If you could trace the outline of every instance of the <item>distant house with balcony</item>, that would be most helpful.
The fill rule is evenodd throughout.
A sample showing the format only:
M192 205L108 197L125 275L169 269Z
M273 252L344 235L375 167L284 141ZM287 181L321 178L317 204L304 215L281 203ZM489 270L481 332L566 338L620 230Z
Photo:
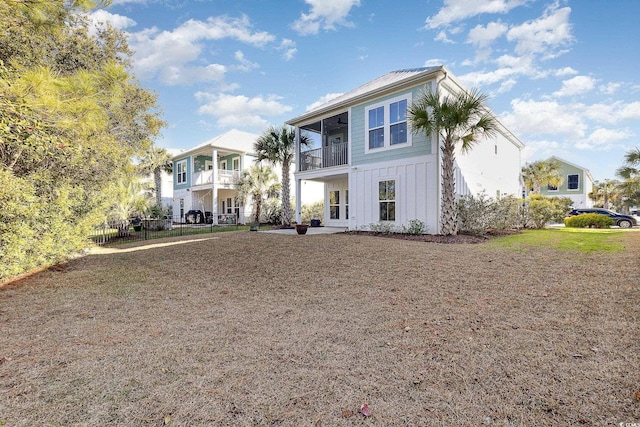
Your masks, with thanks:
M254 144L260 135L241 131L234 129L187 150L173 156L173 195L172 200L173 214L184 220L187 213L192 210L201 211L205 217L215 224L245 223L252 222L252 203L243 204L236 200L237 188L236 183L242 172L254 165L257 157L254 152ZM321 199L322 186L312 182L303 182L307 194L302 201L308 203ZM280 167L273 167L274 172L280 177L281 173Z
M191 210L198 210L209 217L214 223L245 223L252 213L250 203L245 207L241 206L235 198L236 192L236 182L240 175L242 170L247 169L253 165L256 157L253 153L253 145L259 135L237 130L231 130L199 145L173 156L173 214L182 218Z
M594 181L589 170L558 157L553 156L547 160L555 160L559 165L559 173L562 179L562 183L558 187L550 186L545 186L541 188L541 194L548 197L566 197L572 200L574 208L593 208L593 202L589 195L593 190Z
M436 135L414 134L408 125L406 109L426 88L438 89L443 96L465 90L461 83L443 66L393 71L327 102L286 122L296 128L297 139L296 200L303 199L301 181L308 180L324 183L325 225L353 229L368 228L372 224L386 224L398 228L409 225L410 220L419 220L426 223L428 233L438 233L440 229L441 189L441 165L440 138ZM506 128L499 123L496 137L482 141L466 154L456 153L456 193L460 195L484 193L492 197L520 194L521 151L524 145ZM299 144L302 135L312 142L310 146ZM296 203L296 218L300 222L301 204Z

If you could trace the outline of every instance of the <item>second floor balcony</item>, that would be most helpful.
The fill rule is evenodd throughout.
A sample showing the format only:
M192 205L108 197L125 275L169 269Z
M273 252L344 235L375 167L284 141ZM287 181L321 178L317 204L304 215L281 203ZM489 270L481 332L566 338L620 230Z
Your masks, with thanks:
M237 170L230 170L218 169L218 175L217 180L215 184L235 184L240 175L241 172ZM193 173L191 186L206 185L210 185L214 184L214 183L213 170L202 171Z
M300 152L300 160L299 171L305 171L339 166L343 166L348 164L348 142L342 142L319 148Z

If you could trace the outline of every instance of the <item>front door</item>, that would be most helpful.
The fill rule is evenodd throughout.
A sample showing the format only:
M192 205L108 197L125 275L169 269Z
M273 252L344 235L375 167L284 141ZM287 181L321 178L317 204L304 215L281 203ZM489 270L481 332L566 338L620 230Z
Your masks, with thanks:
M325 195L326 206L325 211L325 223L327 226L346 227L348 226L349 211L349 201L348 180L344 179L345 180L335 180L326 184L327 192Z

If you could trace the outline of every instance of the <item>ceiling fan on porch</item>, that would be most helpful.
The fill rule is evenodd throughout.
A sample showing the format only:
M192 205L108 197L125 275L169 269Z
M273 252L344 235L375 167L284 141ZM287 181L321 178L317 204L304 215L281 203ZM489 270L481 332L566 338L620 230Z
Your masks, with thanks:
M336 123L336 124L341 125L347 125L348 123L344 121L343 122L341 117L339 117L337 122Z

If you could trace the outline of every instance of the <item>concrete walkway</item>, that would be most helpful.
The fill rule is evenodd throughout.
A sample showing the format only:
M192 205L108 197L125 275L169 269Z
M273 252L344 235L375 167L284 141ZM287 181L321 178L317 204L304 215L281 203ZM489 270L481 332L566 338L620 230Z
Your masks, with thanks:
M343 232L347 231L347 227L309 227L306 235L325 234L334 234ZM259 230L259 232L268 233L284 234L293 235L297 235L295 228L290 229L279 229Z

